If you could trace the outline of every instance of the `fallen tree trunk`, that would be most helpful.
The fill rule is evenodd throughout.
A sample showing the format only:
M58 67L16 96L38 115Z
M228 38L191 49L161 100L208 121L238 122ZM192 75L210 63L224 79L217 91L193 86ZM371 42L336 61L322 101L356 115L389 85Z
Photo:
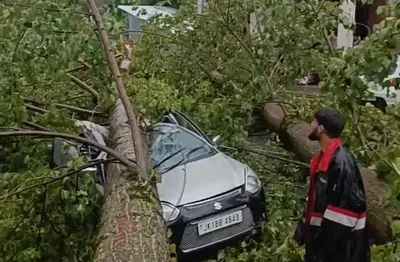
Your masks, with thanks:
M136 162L136 170L132 171L119 164L109 164L108 169L107 186L105 200L102 211L97 247L94 262L147 262L151 261L164 262L169 261L169 246L165 222L162 213L156 189L156 181L147 170L147 144L139 126L137 116L129 100L115 56L112 46L98 9L94 0L87 0L97 26L99 36L104 48L110 70L114 77L117 99L112 113L110 117L110 132L112 144L116 151Z
M109 164L107 181L108 185L107 192L101 216L100 230L98 236L98 245L94 261L99 262L125 262L131 261L140 262L149 261L166 262L169 258L169 249L165 223L163 219L160 205L157 196L149 182L145 185L141 184L138 174L133 174L128 171L126 167L120 164ZM114 150L120 153L128 159L134 159L135 155L131 133L124 107L118 98L113 114L110 119L111 140L115 146Z
M371 235L378 243L385 243L392 240L391 224L393 219L397 219L400 213L400 209L396 209L388 204L387 201L390 190L389 186L384 182L378 179L377 174L373 171L369 169L361 167L361 172L366 190L367 195L368 215L368 224ZM309 163L312 157L316 155L320 150L317 142L313 142L308 139L308 135L311 131L310 125L298 119L292 120L288 123L284 122L285 115L280 105L273 103L269 103L264 106L264 113L265 119L270 129L278 134L285 147L294 151L302 161Z

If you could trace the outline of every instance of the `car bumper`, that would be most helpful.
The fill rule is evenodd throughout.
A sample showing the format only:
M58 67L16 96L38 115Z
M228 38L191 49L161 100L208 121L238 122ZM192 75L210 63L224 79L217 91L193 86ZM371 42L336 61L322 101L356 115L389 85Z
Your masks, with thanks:
M175 223L170 227L173 233L171 237L172 242L176 244L179 253L187 254L194 253L210 248L220 248L244 236L250 235L254 232L258 225L262 220L266 211L265 198L263 189L253 195L243 194L230 197L224 200L212 200L190 212L198 214L194 217L188 218L189 215L182 221ZM241 223L235 224L203 235L199 235L198 230L198 222L220 217L225 215L242 209L242 215L243 219ZM208 207L213 205L216 201L221 203L224 209L217 211ZM185 218L185 210L181 210L181 211Z

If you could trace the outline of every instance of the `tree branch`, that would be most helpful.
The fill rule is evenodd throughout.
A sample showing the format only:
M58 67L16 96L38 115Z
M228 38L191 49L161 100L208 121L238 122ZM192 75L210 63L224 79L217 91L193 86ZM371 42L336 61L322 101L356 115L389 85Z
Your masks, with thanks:
M271 80L273 77L275 73L276 69L277 69L279 64L283 58L283 55L280 55L278 59L274 65L270 73L269 80L271 83Z
M48 215L46 211L44 214L44 218L50 225L52 229L55 233L60 235L64 235L61 231L56 228L53 222L49 216Z
M74 68L72 68L66 71L66 73L70 73L81 70L82 69L86 68L90 70L92 70L92 66L89 64L80 59L77 62L81 64L81 65Z
M97 91L96 91L91 87L87 84L81 80L74 76L69 73L67 73L68 76L71 80L74 83L84 90L90 93L96 101L96 102L99 101L100 97Z
M329 39L328 32L327 34L326 28L320 20L318 16L319 14L319 13L315 6L312 2L312 0L307 0L307 1L311 7L316 17L316 20L319 22L323 29L323 33L322 31L325 40L329 48L331 55L333 55L335 54L335 50L332 45L331 41Z
M77 107L65 104L58 103L54 103L55 106L59 108L61 108L68 109L77 113L87 114L93 116L100 116L104 117L107 116L106 113L98 111L87 109Z
M29 28L30 27L25 27L25 28L18 41L16 45L15 46L12 57L12 64L15 60L16 54L18 48L24 37L26 33Z
M275 155L274 154L270 152L266 152L252 149L246 148L237 148L225 146L221 146L221 148L223 148L238 151L248 151L248 152L257 154L274 159L290 163L294 164L307 168L309 168L309 165L303 162L298 161L289 159L281 156Z
M217 6L222 18L222 23L232 35L233 35L243 48L249 55L253 60L254 58L254 56L252 52L251 51L237 34L231 29L227 23L227 22L224 16L221 8L219 4L219 1L217 1ZM229 9L228 10L229 12Z
M29 110L43 114L45 114L49 112L48 110L44 109L43 108L28 104L25 104L25 107Z
M116 160L114 159L108 159L104 160L97 160L85 165L71 171L59 177L43 182L28 186L16 191L6 195L0 197L0 201L10 197L21 193L31 189L43 186L47 186L48 185L56 182L75 174L85 169L99 164L106 163L114 162Z
M80 59L79 58L78 63L79 63L86 68L90 70L93 70L92 66L84 61Z
M65 72L70 73L77 71L78 71L85 68L85 66L81 65L82 66L78 66L70 69Z
M42 204L42 209L40 217L40 220L37 232L36 245L37 250L41 250L40 247L42 241L41 230L43 225L43 221L45 216L46 200L47 194L47 189L46 187L43 193Z
M71 13L82 14L87 16L91 15L89 13L82 11L78 11L69 9L65 9L47 8L43 8L42 10L54 12L64 12ZM13 3L7 2L0 2L0 4L3 4L9 6L18 6L23 7L30 8L33 6L31 5L26 4L22 4L11 2ZM36 6L38 6L37 4Z
M157 36L167 39L171 40L174 43L179 44L184 47L189 51L187 52L192 52L193 48L194 47L192 47L186 43L170 36L162 34L144 30L143 31L135 30L125 30L127 31L122 31L114 34L111 36L119 35L123 34L136 33L140 32L141 34L145 34ZM215 79L215 72L217 71L211 71L207 70L204 65L202 65L199 61L195 60L194 62L198 65L201 70L213 81L214 81L218 82L218 79ZM175 55L177 57L188 60L188 58L183 56L179 56ZM202 57L202 59L207 60L207 59ZM220 22L222 21L217 21Z
M92 140L81 137L74 135L63 133L50 132L42 131L10 131L6 132L0 132L0 137L47 137L56 138L56 137L73 140L82 143L88 144L103 151L117 159L131 171L135 171L136 167L135 163L131 160L127 159L117 152Z
M101 40L103 44L106 53L109 66L114 78L116 85L117 93L125 109L130 127L131 131L132 139L134 146L137 164L138 165L139 173L143 178L148 178L147 169L147 159L145 150L144 145L142 141L142 136L137 122L137 118L130 103L119 69L117 62L115 58L115 54L113 50L109 39L108 34L103 24L101 16L94 0L87 0L91 10L99 32Z
M23 121L23 124L31 128L38 129L36 130L51 132L51 130L45 127L35 123L28 121Z
M317 97L325 97L326 95L327 94L316 93L304 91L296 90L282 90L282 92L288 94L296 96L300 96Z
M105 117L106 115L105 113L98 111L82 108L77 107L65 104L59 103L53 103L51 104L58 108L68 109L75 112L79 113L86 114L93 116L101 116ZM23 98L24 102L35 103L33 104L42 105L47 105L47 103L42 102L27 98ZM31 105L25 104L27 107L31 107ZM38 109L38 107L34 108L37 109ZM46 109L41 109L44 110Z

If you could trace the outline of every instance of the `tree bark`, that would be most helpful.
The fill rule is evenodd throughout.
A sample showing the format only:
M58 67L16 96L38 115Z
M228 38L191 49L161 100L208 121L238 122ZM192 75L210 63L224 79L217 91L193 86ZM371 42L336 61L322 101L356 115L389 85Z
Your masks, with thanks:
M146 149L145 149L141 139L141 132L138 124L136 115L130 102L125 87L115 56L115 53L113 49L107 32L96 4L94 0L87 0L91 10L98 29L99 31L99 35L105 51L108 64L114 78L116 92L125 110L127 117L127 123L129 124L131 131L132 141L135 151L136 160L139 173L142 178L147 179L148 177L147 168Z
M391 224L393 219L397 219L400 213L400 209L390 206L387 201L390 190L389 186L384 182L378 179L377 174L372 170L366 168L360 167L361 172L366 190L368 210L368 225L371 235L378 244L385 243L392 240ZM308 135L311 131L310 125L298 119L285 123L284 119L285 115L280 106L275 103L269 103L264 106L264 116L270 129L277 133L281 140L287 148L293 150L300 159L308 163L320 150L319 146L317 142L313 142L308 139Z
M101 217L100 230L98 236L98 246L94 261L99 262L166 262L169 258L169 248L165 223L163 219L160 205L153 185L149 181L141 183L138 175L128 171L123 165L117 164L110 164L107 169L108 173L108 185ZM126 158L131 159L135 158L135 155L130 127L127 123L127 118L124 107L120 99L117 99L115 108L110 118L110 129L111 141L115 145L114 149Z

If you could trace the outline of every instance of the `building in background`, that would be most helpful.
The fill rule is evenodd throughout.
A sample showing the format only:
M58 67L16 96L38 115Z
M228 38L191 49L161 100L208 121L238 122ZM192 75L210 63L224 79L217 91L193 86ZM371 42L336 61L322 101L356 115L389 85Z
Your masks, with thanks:
M142 26L148 22L149 20L158 16L170 17L175 15L179 11L175 8L162 6L141 6L123 5L119 5L118 8L122 10L128 14L129 24L129 38L135 45L139 41L142 30Z
M384 19L379 16L377 11L379 7L399 2L399 0L374 0L372 4L364 4L359 0L355 3L349 0L343 2L342 0L340 5L343 11L343 15L350 24L355 24L355 30L347 30L343 24L339 23L338 27L336 43L336 48L350 48L357 44L374 31L374 27ZM316 72L300 80L299 84L304 85L317 85L319 81L319 77L316 76ZM399 54L400 52L400 43L396 49ZM330 1L340 2L336 0L332 0ZM395 71L400 70L400 68Z

